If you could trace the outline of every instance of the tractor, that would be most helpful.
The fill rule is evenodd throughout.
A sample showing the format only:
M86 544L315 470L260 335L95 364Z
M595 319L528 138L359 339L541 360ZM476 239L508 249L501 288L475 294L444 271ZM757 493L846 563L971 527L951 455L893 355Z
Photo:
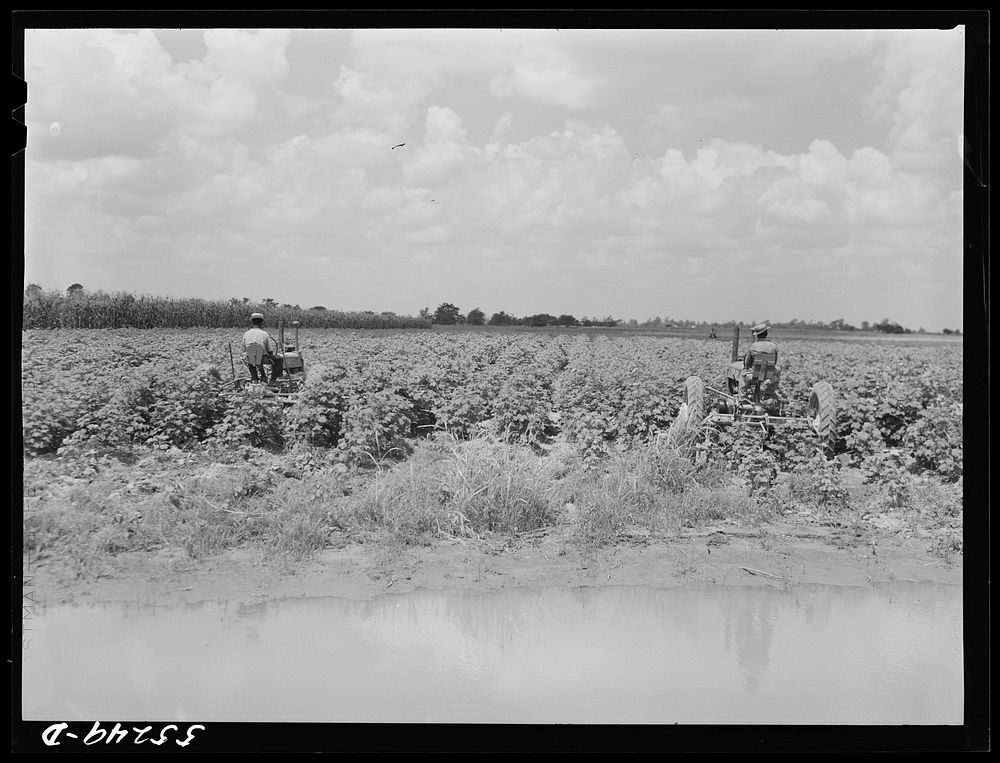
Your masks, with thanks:
M282 373L273 383L255 382L249 378L236 376L233 352L231 342L229 349L234 389L240 390L250 385L259 386L263 397L274 399L285 405L294 404L305 381L305 367L299 342L299 332L300 322L296 320L291 323L294 328L294 342L286 342L283 318L279 323L278 329L279 333L278 344L281 350L278 354L282 361ZM266 364L270 365L260 348L254 358Z
M744 357L739 354L739 327L735 326L733 334L731 360L720 389L707 385L698 375L686 378L683 393L684 405L669 430L668 439L675 444L679 442L681 433L698 430L704 425L758 427L766 437L778 429L807 428L817 436L821 445L828 446L835 434L836 410L833 388L827 381L816 381L811 390L806 416L789 416L784 413L785 403L777 389L780 376L775 356L757 356L751 367L745 367ZM706 392L716 396L706 403ZM741 389L741 376L745 382Z

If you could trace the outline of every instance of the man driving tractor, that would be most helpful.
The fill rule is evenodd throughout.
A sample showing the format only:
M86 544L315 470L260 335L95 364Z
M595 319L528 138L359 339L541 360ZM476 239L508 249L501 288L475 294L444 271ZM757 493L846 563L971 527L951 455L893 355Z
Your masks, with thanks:
M744 357L743 364L743 370L740 376L740 394L744 396L748 393L748 389L753 377L753 368L756 360L767 360L773 367L768 378L763 381L761 387L761 397L772 397L776 392L781 373L777 370L778 349L775 343L768 338L769 327L765 324L757 324L751 330L753 341Z
M739 393L739 397L749 397L753 391L752 386L755 360L766 360L769 364L768 377L761 382L760 392L762 399L775 397L780 379L780 372L777 367L778 350L776 344L768 338L769 327L765 324L757 324L752 329L753 341L745 355L731 363L727 374L729 393L733 395Z
M252 328L245 332L243 339L244 354L243 359L250 371L252 382L267 382L267 376L265 366L263 362L265 358L269 359L272 367L270 385L275 386L282 373L282 361L277 342L263 329L264 317L262 313L252 313L251 318Z

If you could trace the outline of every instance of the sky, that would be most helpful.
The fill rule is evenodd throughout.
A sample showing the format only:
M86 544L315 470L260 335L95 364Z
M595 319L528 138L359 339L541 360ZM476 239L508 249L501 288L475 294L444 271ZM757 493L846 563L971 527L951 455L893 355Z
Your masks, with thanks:
M25 29L24 77L27 83L24 209L24 280L52 290L80 282L87 290L212 299L244 298L344 310L392 311L410 316L448 301L462 310L646 320L654 316L701 321L890 321L930 331L961 327L963 312L963 101L965 32L958 29L391 29Z

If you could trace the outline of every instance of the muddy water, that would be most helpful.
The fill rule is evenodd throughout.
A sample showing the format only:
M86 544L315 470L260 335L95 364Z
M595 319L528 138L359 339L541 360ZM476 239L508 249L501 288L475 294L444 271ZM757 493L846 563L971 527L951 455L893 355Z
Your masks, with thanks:
M253 605L211 602L166 609L129 603L96 607L56 607L37 612L23 658L23 718L57 720L596 723L962 724L962 598L959 586L895 583L876 588L802 586L786 590L770 587L647 588L633 587L514 589L497 592L415 592L359 601L337 598L298 598Z

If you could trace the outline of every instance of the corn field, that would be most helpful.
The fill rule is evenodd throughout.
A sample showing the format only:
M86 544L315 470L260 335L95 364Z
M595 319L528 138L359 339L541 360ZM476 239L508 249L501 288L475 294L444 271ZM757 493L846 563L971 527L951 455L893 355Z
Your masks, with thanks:
M22 315L22 329L51 329L188 328L229 328L246 326L251 312L264 312L268 326L275 326L283 318L287 324L297 319L305 328L382 329L428 328L431 322L420 318L368 311L354 312L320 309L302 309L298 307L240 300L218 301L191 298L177 299L163 297L135 296L129 293L78 292L66 293L33 289L25 291Z

